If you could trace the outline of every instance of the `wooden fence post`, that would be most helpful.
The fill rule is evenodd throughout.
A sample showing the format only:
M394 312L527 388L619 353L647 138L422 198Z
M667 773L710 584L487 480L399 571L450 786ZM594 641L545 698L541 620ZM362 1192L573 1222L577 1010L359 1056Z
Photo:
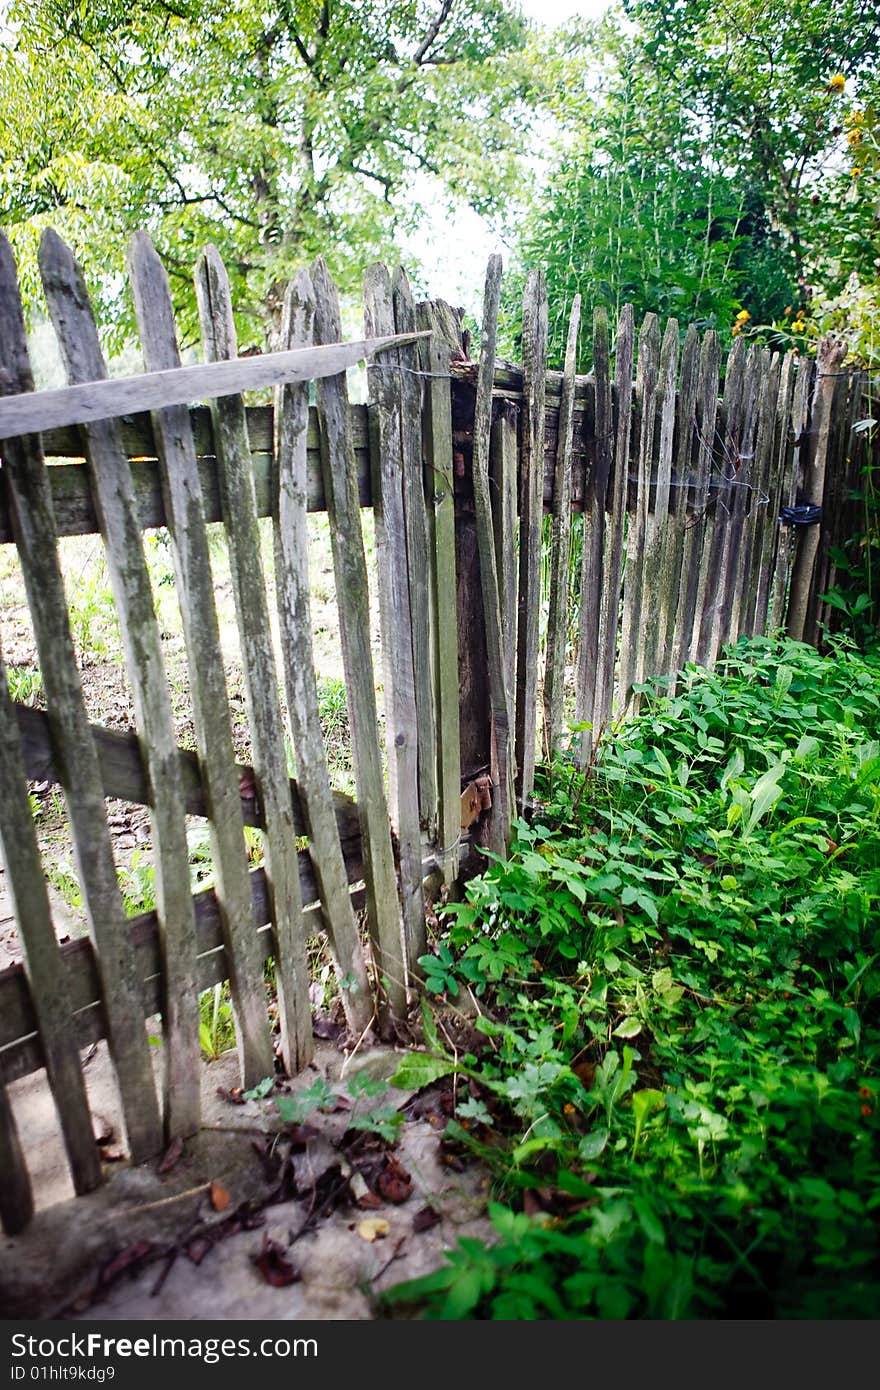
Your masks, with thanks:
M523 414L521 471L519 595L518 602L515 739L515 760L517 768L517 792L520 809L530 806L533 791L536 754L537 690L541 596L540 556L543 524L543 493L545 438L545 411L548 310L546 284L542 270L530 272L523 299Z

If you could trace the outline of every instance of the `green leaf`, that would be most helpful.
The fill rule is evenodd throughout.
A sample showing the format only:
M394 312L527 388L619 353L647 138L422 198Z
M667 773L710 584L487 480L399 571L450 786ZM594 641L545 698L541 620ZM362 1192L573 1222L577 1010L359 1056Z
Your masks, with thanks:
M627 1017L613 1031L613 1036L619 1037L625 1039L633 1038L639 1035L642 1029L642 1023L637 1017Z
M456 1063L448 1057L440 1057L421 1052L414 1052L405 1057L395 1073L390 1079L390 1084L398 1089L411 1090L418 1090L455 1071Z

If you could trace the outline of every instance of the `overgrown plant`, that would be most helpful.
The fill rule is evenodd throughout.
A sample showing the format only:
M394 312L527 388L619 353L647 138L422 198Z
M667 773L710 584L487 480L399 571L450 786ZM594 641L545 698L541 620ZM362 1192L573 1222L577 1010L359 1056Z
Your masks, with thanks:
M440 1271L390 1292L388 1306L415 1303L431 1316L496 1318L871 1317L880 1297L878 1097L880 1093L880 662L841 644L827 657L802 644L756 639L739 643L713 673L690 668L674 697L648 688L642 712L606 741L586 776L564 761L544 770L541 805L531 824L520 822L512 854L470 884L465 902L448 906L445 973L468 983L480 1002L483 1047L463 1057L446 1056L435 1032L422 1059L410 1058L400 1084L458 1070L460 1101L445 1138L477 1153L494 1171L493 1245L462 1239Z

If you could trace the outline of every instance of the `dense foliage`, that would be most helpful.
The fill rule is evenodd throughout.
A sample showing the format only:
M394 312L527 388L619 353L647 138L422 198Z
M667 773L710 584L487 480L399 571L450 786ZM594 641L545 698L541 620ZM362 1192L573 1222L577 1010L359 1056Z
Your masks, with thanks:
M729 330L741 310L791 346L835 322L869 361L876 346L863 293L875 304L880 247L875 103L880 27L870 0L795 0L736 0L720 6L707 0L624 0L624 7L590 30L573 29L556 42L556 60L566 83L558 114L566 136L546 194L529 212L521 252L524 263L546 262L552 301L569 302L578 289L586 305L634 303L637 314L651 310ZM553 336L557 357L564 343L564 323Z
M608 739L585 776L563 761L546 771L543 801L531 824L520 823L515 851L470 885L466 903L448 909L448 939L428 964L430 986L454 1004L468 988L477 998L482 1046L458 1061L458 1104L447 1136L480 1155L495 1171L494 1244L463 1238L441 1271L393 1291L389 1306L413 1301L433 1316L498 1318L873 1317L880 1297L880 661L844 648L825 658L801 644L743 640L714 674L691 668L674 698L655 691L642 713ZM409 1084L453 1066L430 1025L431 1053L405 1064Z
M48 222L73 244L98 289L104 321L129 322L120 276L127 233L138 226L150 230L171 272L184 325L195 323L191 268L207 240L217 243L232 274L244 341L262 343L265 313L277 309L279 282L320 250L343 285L350 285L376 254L389 251L399 227L413 224L425 197L419 176L486 211L513 191L530 82L520 57L526 27L506 0L297 0L88 0L14 0L5 41L0 32L0 217L21 259L25 291L36 291L35 244Z

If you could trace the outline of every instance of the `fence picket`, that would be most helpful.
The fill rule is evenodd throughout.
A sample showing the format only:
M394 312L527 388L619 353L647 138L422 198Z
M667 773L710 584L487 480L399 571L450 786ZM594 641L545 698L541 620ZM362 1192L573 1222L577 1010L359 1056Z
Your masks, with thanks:
M612 396L613 410L608 429L614 429L614 442L609 483L610 501L610 519L607 523L607 558L603 566L603 582L600 609L602 624L593 704L591 744L596 742L611 720L615 668L617 659L624 538L632 422L634 338L634 322L632 305L625 305L619 321L616 344L614 391ZM578 762L583 766L587 756L582 743ZM596 395L598 421L600 390L597 378Z
M311 632L307 510L308 385L300 384L278 389L275 408L277 483L278 491L274 525L276 597L282 645L288 713L296 762L297 781L331 954L349 1029L358 1038L370 1024L372 1009L369 984L360 944L331 790L321 724ZM285 299L281 338L288 347L306 346L313 340L314 291L308 273L302 269L290 283Z
M438 842L434 853L444 884L452 884L458 873L461 820L461 766L460 755L458 638L454 598L456 589L455 520L450 364L450 349L442 328L442 309L433 303L419 304L416 316L420 329L431 330L431 336L420 341L419 368L426 373L423 446L428 505L432 624L432 646L434 665L439 806Z
M130 469L123 451L118 421L106 420L83 426L86 458L115 601L138 726L142 736L151 790L151 816L155 858L156 899L161 924L165 979L174 986L166 988L163 1009L163 1066L166 1139L196 1133L200 1121L199 1047L199 1006L196 982L196 952L183 793L170 698ZM70 250L54 232L45 231L40 244L40 269L50 313L69 378L74 383L105 379L106 367L83 275Z
M545 754L549 757L559 746L563 735L565 702L565 678L567 650L574 410L577 340L580 320L581 296L575 295L570 313L560 403L552 505L549 592L543 701L543 726ZM588 646L594 657L590 683L592 690L596 643L595 633ZM593 607L597 611L600 578L597 574ZM598 510L604 525L604 502L600 502ZM593 625L598 628L598 610ZM606 324L606 369L607 365L607 328ZM599 530L600 556L602 534Z
M48 480L39 436L33 435L4 443L3 457L12 521L29 604L53 730L65 771L64 787L74 843L74 852L89 928L99 961L106 1002L111 1053L119 1084L127 1137L132 1159L138 1163L159 1151L163 1143L162 1122L153 1079L150 1051L140 1012L140 983L125 933L125 915L117 881L97 763L89 734L57 552L57 539ZM33 386L15 266L8 240L0 233L0 392L26 392Z
M3 1077L0 1074L0 1171L2 1178L0 1185L0 1224L7 1235L12 1236L19 1234L32 1220L34 1209L33 1193L18 1129Z
M643 625L634 677L638 683L661 674L667 612L671 601L664 584L663 561L668 542L672 463L677 400L676 389L678 362L679 328L676 320L669 319L662 342L654 408L655 417L656 483L653 489L653 509L648 512L643 559L643 611L651 617Z
M756 630L758 597L761 573L769 566L768 548L772 543L772 533L768 524L773 488L774 430L780 381L781 357L768 352L762 355L762 374L758 408L759 412L755 443L755 459L752 494L743 549L741 607L733 628L734 639L742 633L752 636Z
M20 947L47 1073L59 1120L74 1187L78 1194L92 1190L101 1184L102 1174L77 1047L67 980L56 938L27 789L27 782L15 712L9 696L5 667L0 654L0 833L7 883L18 926Z
M688 491L688 501L693 510L686 525L681 577L681 595L674 642L674 666L677 672L683 670L686 663L697 659L702 599L701 583L704 575L703 561L710 544L712 531L710 484L718 403L718 377L720 365L720 347L717 334L711 330L705 335L700 351L699 376L695 407L695 428L697 439L697 458L694 486Z
M511 750L511 692L507 683L490 485L489 463L497 330L502 269L501 256L494 255L489 258L485 284L480 354L473 427L473 487L483 609L485 623L494 752L493 802L489 827L491 848L500 855L506 852L513 815L513 770Z
M342 653L346 680L354 766L363 843L369 924L374 948L376 969L386 997L380 1005L380 1017L385 1028L392 1018L404 1017L406 1006L405 956L389 821L377 732L377 714L370 640L367 573L360 519L347 388L344 375L322 379L317 389L322 454L338 602ZM337 291L323 259L319 257L311 270L315 297L315 338L323 344L341 340L341 323Z
M413 344L399 349L396 356L399 364L403 480L417 728L419 797L421 824L432 842L437 834L438 796L436 757L436 717L431 656L430 577L428 527L422 460L422 392L418 368L418 346ZM399 266L394 273L392 284L395 331L408 334L416 330L416 312L408 277Z
M239 791L206 532L192 433L186 407L174 406L153 414L153 426L158 448L187 655L196 732L207 792L212 850L230 969L230 986L243 1084L250 1087L275 1070L262 977L262 965L256 946ZM135 233L130 243L128 262L139 332L147 370L170 369L180 362L167 276L146 233Z
M546 283L542 270L530 272L524 293L522 342L523 358L523 409L520 498L520 536L515 723L515 761L517 769L517 795L521 809L530 804L533 790L536 751L539 626L541 599L540 557L543 521L544 447L548 309Z
M295 1074L306 1066L313 1056L309 977L281 708L266 593L244 405L241 396L225 396L210 402L232 585L243 663L244 681L257 791L264 817L263 845L275 938L275 978L278 997L281 1059L288 1073ZM208 361L228 360L238 356L229 279L216 247L209 246L196 266L195 280L204 354Z
M656 314L647 313L639 335L635 406L636 422L635 434L637 466L635 515L630 514L626 537L626 559L624 585L624 602L618 683L618 714L623 715L630 701L637 664L642 621L644 561L655 429L656 392L660 352L659 323Z
M662 600L658 617L657 652L657 672L670 678L669 690L674 692L677 669L675 662L675 632L682 594L683 567L686 528L688 520L687 506L694 465L696 444L696 400L699 378L699 336L695 327L689 325L682 350L675 430L675 453L674 466L670 479L670 494L667 521L664 531L659 570L659 590Z
M789 436L793 394L795 383L795 355L789 351L782 359L772 427L770 470L763 553L758 581L753 632L763 636L772 620L773 583L781 532L779 517L785 483L786 468L790 458Z
M725 373L723 403L718 413L721 445L721 455L715 477L710 474L709 508L707 534L704 541L699 586L700 610L696 652L696 659L701 665L712 661L717 650L718 620L719 608L723 598L724 558L727 540L727 520L730 514L735 490L734 457L731 453L731 440L735 439L745 363L744 343L741 337L729 354Z
M397 353L385 354L369 366L368 383L373 438L373 496L384 675L385 727L391 809L399 845L400 893L409 973L418 972L417 959L426 952L419 800L419 740L414 667L414 624L410 601L408 540L405 505L401 368ZM364 321L367 334L393 328L394 316L391 276L382 264L370 265L364 275Z
M742 575L741 566L747 515L755 502L754 473L756 457L756 428L758 416L758 400L763 363L761 350L753 344L747 354L740 402L734 419L729 422L728 445L733 462L732 497L729 515L726 520L721 576L721 593L718 605L714 655L734 637L740 602Z

